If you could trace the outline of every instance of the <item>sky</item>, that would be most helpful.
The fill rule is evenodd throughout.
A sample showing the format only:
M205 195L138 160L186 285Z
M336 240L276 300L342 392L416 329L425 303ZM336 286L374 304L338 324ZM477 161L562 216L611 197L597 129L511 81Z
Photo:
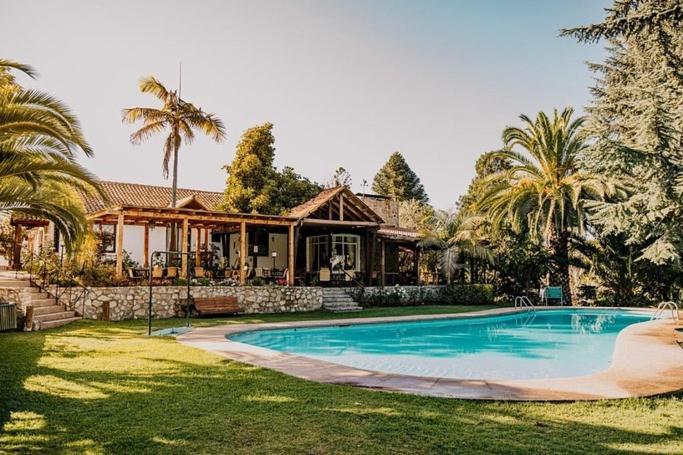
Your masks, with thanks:
M170 185L162 176L162 136L135 147L128 142L134 126L121 124L121 108L158 105L154 97L138 92L138 79L151 74L175 88L182 63L182 97L223 119L229 135L220 145L199 136L193 144L180 148L179 187L223 191L226 175L222 167L232 160L241 134L247 128L267 122L274 123L277 168L289 164L301 174L324 184L339 165L351 172L354 190L361 192L393 151L400 151L421 180L435 207L451 208L474 176L474 164L481 153L501 147L501 130L518 122L518 116L571 105L580 112L589 103L592 77L584 62L602 60L603 46L582 44L558 36L558 29L600 21L609 0L429 0L415 1L351 0L139 1L117 0L0 0L0 56L34 65L40 74L37 80L20 77L21 84L49 92L69 105L79 118L96 157L82 162L101 179L151 184Z

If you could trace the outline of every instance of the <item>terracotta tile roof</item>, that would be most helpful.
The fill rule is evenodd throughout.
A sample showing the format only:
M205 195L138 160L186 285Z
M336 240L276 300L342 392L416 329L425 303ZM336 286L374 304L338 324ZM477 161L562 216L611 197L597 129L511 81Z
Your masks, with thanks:
M289 216L301 219L310 217L312 214L339 195L342 195L347 204L351 205L369 221L380 224L384 222L382 218L349 189L343 186L338 187L323 189L320 193L310 200L291 209L288 214Z
M382 225L376 233L381 237L396 239L416 241L421 239L422 235L419 231L411 229L392 226L386 225Z
M322 190L319 194L302 204L296 206L289 211L288 215L297 218L304 218L322 206L330 199L344 190L344 187L339 187L327 188Z
M167 187L119 182L101 181L101 187L110 200L106 202L98 197L87 196L83 197L86 212L91 213L108 208L124 205L159 208L169 207L171 199L171 188ZM194 196L194 201L198 202L209 210L215 210L223 200L223 193L181 188L177 188L177 201L186 200Z

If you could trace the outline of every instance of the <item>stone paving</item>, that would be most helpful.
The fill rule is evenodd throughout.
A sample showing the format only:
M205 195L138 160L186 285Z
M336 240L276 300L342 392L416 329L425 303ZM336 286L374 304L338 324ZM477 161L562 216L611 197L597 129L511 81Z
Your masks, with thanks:
M634 324L624 329L617 338L612 364L608 370L587 376L551 379L517 380L467 380L421 377L373 372L230 341L225 337L239 332L267 329L326 326L344 324L364 324L450 318L468 318L486 315L508 314L519 310L511 307L461 314L420 315L414 316L291 322L285 323L247 324L199 328L176 338L181 343L209 351L230 359L280 372L300 378L324 383L353 385L367 388L440 397L493 400L530 401L559 401L590 400L647 396L683 390L683 350L676 340L677 332L683 326L680 321L660 320ZM552 310L558 307L537 307L541 309Z

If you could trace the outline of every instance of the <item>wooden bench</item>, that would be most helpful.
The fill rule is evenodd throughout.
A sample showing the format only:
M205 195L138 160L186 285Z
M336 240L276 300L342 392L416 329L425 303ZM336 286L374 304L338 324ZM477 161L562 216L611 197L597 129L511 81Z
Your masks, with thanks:
M237 297L231 296L225 297L194 298L194 308L199 316L215 314L237 314L243 311L243 310L238 303Z

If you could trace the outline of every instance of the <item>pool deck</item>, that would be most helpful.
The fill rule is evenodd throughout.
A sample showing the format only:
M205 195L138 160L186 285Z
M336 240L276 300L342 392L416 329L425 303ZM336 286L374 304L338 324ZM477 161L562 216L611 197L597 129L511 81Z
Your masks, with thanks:
M455 314L423 315L392 317L254 324L238 324L195 329L176 338L181 343L208 351L233 360L273 370L300 378L324 383L352 385L366 388L439 397L488 400L533 401L564 401L608 399L649 396L683 390L683 350L676 340L683 341L683 333L678 331L683 325L682 321L658 320L633 324L621 331L617 338L611 366L605 371L585 376L550 379L516 380L472 380L423 377L383 373L359 369L227 340L226 336L240 332L269 329L332 326L350 324L364 324L457 318L462 319L481 316L509 314L522 311L514 308L495 309ZM537 307L537 309L567 309L560 307Z

